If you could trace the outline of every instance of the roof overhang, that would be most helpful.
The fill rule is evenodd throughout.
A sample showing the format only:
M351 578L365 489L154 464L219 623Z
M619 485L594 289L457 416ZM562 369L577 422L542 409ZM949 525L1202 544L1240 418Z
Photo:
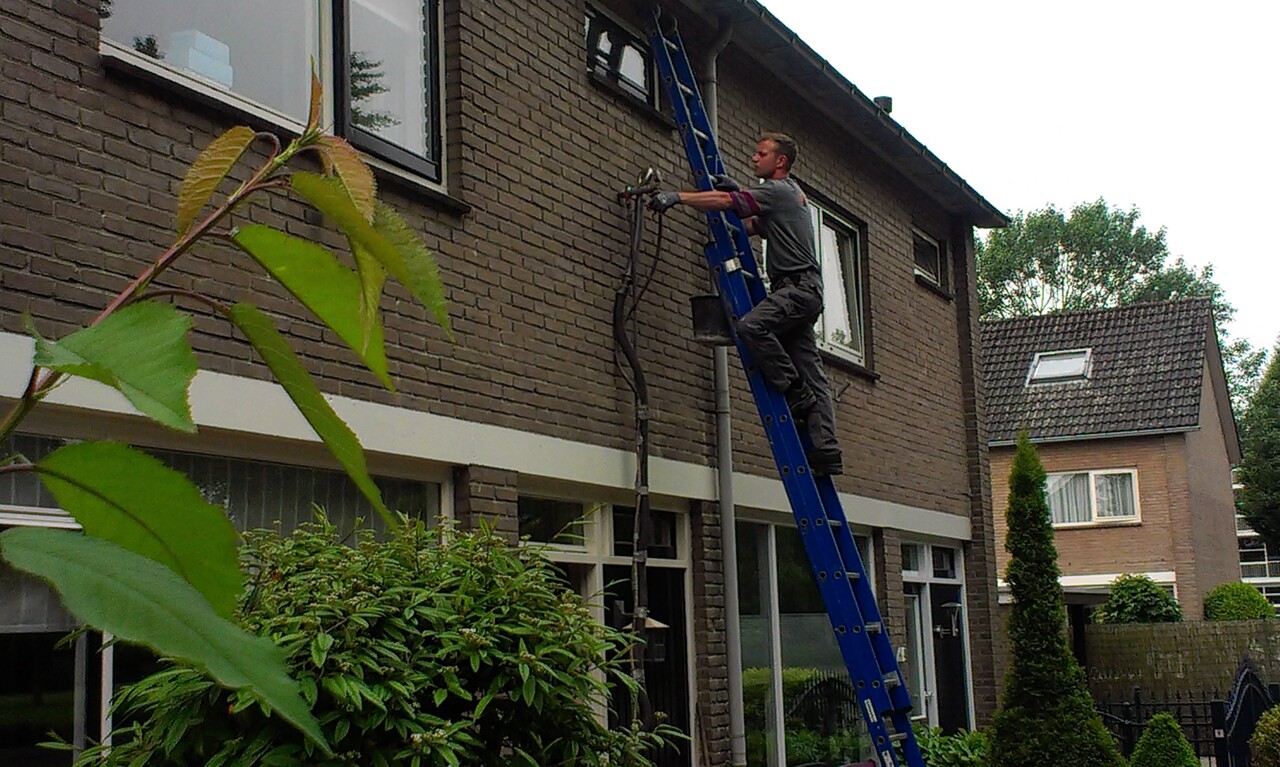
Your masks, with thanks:
M711 23L732 26L732 42L768 69L791 84L796 92L852 135L862 140L873 152L952 214L962 216L973 226L984 228L1004 227L1009 223L1009 217L984 198L941 160L760 4L754 0L678 0L686 7Z

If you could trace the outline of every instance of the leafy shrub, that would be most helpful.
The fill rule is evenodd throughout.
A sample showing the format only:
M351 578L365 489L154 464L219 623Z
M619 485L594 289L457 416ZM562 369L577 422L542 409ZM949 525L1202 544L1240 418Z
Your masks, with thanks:
M1099 623L1114 624L1128 624L1178 622L1182 620L1181 610L1175 598L1165 589L1154 583L1147 575L1125 574L1113 581L1108 599L1094 614L1094 620Z
M1275 616L1275 609L1255 586L1241 582L1221 584L1210 591L1205 600L1205 619L1212 621L1228 621L1269 619Z
M1256 725L1255 730L1249 741L1253 767L1280 767L1280 706L1269 709L1261 716Z
M579 596L568 589L550 564L535 550L511 547L492 533L429 532L421 523L409 523L384 543L363 531L352 549L340 544L334 527L323 521L305 525L287 538L265 531L248 534L243 556L253 581L241 603L239 618L251 633L271 637L287 652L287 661L336 756L325 760L313 743L279 717L269 714L250 691L226 691L200 671L174 665L126 689L118 700L117 719L132 718L136 723L116 731L111 750L88 749L79 765L369 765L450 765L454 767L503 765L649 765L646 753L659 736L632 730L609 731L598 714L609 702L610 683L632 685L619 668L625 636L595 621Z
M927 767L987 767L989 755L989 742L987 736L981 731L960 731L952 735L945 735L940 728L930 728L918 725L915 729L915 735Z
M1177 721L1169 713L1160 713L1150 719L1130 758L1130 767L1199 767L1200 762Z
M1125 763L1094 707L1082 671L1067 646L1063 630L1065 613L1051 519L1045 492L1046 474L1034 447L1023 432L1019 438L1011 472L1006 547L1011 554L1006 573L1014 601L1008 621L1012 660L1006 679L1002 704L990 729L991 767L1120 767Z

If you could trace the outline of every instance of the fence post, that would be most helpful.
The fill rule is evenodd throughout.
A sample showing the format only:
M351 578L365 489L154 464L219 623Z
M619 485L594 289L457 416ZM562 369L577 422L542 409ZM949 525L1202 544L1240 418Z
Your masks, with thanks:
M1140 737L1142 728L1145 724L1145 720L1140 687L1136 686L1133 689L1133 716L1129 718L1129 723L1126 727L1125 757L1131 755L1136 746L1137 741Z
M1211 705L1211 715L1212 721L1215 763L1216 767L1232 767L1226 734L1226 702L1221 700L1212 700Z

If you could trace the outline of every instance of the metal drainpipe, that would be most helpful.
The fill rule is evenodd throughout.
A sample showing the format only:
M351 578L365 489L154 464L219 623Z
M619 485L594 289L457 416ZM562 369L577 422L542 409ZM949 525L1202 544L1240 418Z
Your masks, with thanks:
M747 765L743 705L741 645L740 633L735 514L734 504L731 417L729 390L728 347L718 346L714 348L714 373L718 482L722 537L722 558L724 574L725 615L731 750L731 764L735 767ZM730 41L733 25L722 21L716 38L705 54L701 91L708 120L718 141L718 92L717 58ZM718 287L712 279L713 288Z

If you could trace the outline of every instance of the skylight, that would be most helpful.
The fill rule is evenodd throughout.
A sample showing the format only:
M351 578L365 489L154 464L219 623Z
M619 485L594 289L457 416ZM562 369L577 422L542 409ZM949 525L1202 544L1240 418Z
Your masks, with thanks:
M1051 383L1081 380L1089 377L1091 365L1091 348L1037 353L1032 363L1027 383Z

